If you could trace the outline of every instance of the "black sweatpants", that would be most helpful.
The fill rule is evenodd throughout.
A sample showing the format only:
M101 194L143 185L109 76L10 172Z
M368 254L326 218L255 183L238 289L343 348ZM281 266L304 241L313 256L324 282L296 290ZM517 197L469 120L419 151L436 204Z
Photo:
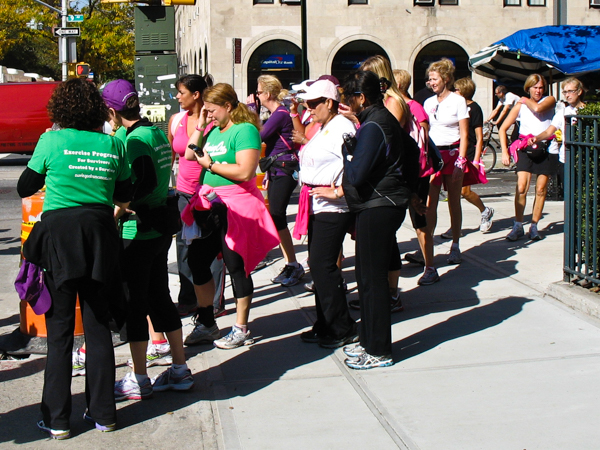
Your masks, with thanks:
M392 352L391 339L391 319L388 274L393 248L397 248L396 237L396 232L403 222L406 212L405 208L383 206L367 209L358 213L356 221L356 269L361 315L360 342L369 354L376 356L390 356Z
M79 293L80 305L85 333L86 353L86 369L85 390L88 413L98 424L107 425L116 423L116 409L113 391L115 380L115 360L109 323L110 316L109 311L108 290L103 288L101 284L89 279L68 280L57 289L51 273L46 272L45 281L52 298L52 306L45 315L47 331L47 345L48 349L41 408L45 425L53 429L62 430L70 429L71 402L72 356L75 322L76 300ZM78 411L79 418L84 411Z
M317 319L313 327L314 332L319 336L338 339L356 331L356 324L349 314L341 271L337 264L340 250L352 216L348 213L330 213L324 212L310 216L308 232L309 248L309 262L314 283Z

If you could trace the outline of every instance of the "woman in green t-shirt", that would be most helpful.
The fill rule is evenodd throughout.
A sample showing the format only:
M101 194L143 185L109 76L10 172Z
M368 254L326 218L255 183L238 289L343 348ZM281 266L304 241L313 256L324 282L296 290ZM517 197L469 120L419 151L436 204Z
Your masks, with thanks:
M278 233L264 204L263 198L257 187L255 178L261 144L258 128L258 117L239 101L233 88L229 84L220 83L205 90L203 94L204 104L198 124L189 142L200 148L196 154L192 148L186 149L185 159L198 162L203 169L198 189L191 201L189 214L183 213L182 217L188 226L195 220L205 230L200 239L193 239L189 247L188 262L193 275L194 287L199 304L197 325L185 341L197 343L213 341L217 348L231 349L251 342L248 327L249 310L253 292L253 284L250 273L272 248L279 243ZM215 257L221 251L231 279L237 307L237 321L229 334L222 338L215 340L220 334L214 318L212 304L215 288L210 266ZM216 126L204 137L203 134L210 121ZM214 192L219 197L213 198Z
M72 79L58 86L49 101L48 110L51 121L58 124L61 130L45 132L40 139L28 166L20 177L17 188L20 197L29 197L46 184L46 193L41 221L35 225L23 249L25 259L45 268L45 281L52 299L52 305L45 314L48 350L41 407L43 419L37 425L54 439L70 438L71 391L71 359L77 295L80 303L86 342L88 346L86 391L87 407L83 418L102 431L114 431L116 421L116 411L113 393L115 378L115 361L109 322L111 314L109 307L117 297L119 238L113 216L113 203L126 209L132 194L129 168L122 141L102 133L102 126L108 118L108 109L94 85L82 79Z

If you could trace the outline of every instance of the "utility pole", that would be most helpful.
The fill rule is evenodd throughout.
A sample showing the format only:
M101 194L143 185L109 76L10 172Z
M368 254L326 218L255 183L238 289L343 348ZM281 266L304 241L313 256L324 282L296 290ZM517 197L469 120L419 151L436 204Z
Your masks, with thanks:
M58 43L60 51L59 54L62 53L62 60L58 62L62 63L62 81L66 81L68 77L68 51L67 47L68 37L60 35ZM61 18L61 27L66 28L67 24L68 6L68 0L61 0L61 10L58 9L40 0L33 0L38 3L60 14Z
M309 74L307 48L307 9L306 0L301 0L301 35L302 57L302 74L303 80L309 79Z

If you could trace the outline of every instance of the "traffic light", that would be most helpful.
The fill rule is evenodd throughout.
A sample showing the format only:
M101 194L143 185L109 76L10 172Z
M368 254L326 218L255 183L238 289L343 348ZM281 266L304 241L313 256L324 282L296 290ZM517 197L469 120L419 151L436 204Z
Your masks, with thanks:
M77 63L75 72L77 77L86 78L87 78L90 72L90 68L89 64L83 63Z

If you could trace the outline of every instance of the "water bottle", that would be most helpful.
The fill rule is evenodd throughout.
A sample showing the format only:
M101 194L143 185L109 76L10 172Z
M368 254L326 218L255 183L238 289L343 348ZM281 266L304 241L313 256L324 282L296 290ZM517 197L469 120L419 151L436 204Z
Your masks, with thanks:
M223 201L221 199L218 194L214 191L212 191L204 196L209 201L211 205L211 210L216 205L224 205Z

